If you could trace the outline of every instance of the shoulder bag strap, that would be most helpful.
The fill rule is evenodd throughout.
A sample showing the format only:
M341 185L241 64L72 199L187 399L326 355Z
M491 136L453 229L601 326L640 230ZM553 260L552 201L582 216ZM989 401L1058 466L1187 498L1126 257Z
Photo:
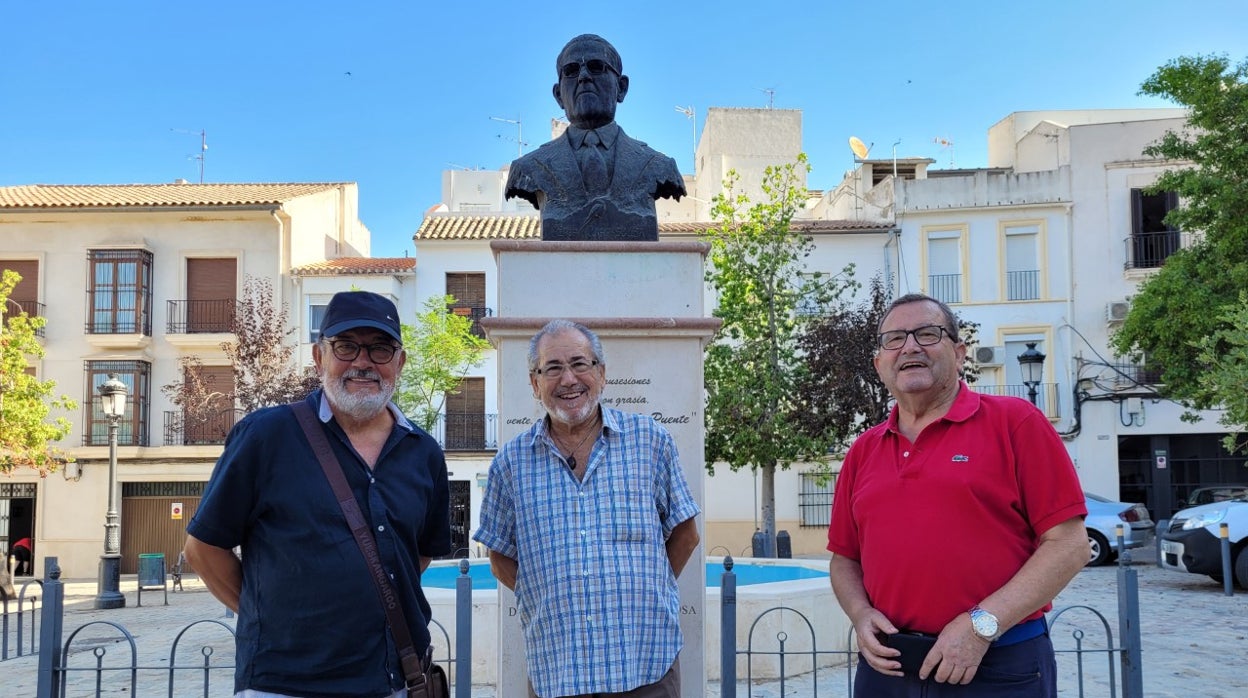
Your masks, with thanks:
M396 642L409 693L415 698L425 695L424 662L416 652L400 602L378 556L376 543L357 501L346 480L340 464L325 435L324 429L309 403L302 401L290 405L333 490L354 538L362 553L375 583L393 635Z

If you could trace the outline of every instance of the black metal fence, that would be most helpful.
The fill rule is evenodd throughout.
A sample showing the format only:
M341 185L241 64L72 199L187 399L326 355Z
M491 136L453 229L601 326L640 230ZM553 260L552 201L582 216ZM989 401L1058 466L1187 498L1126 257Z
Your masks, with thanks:
M40 606L40 594L43 584L41 580L29 580L14 590L15 594L12 598L0 590L0 612L0 661L31 655L38 651L38 610Z

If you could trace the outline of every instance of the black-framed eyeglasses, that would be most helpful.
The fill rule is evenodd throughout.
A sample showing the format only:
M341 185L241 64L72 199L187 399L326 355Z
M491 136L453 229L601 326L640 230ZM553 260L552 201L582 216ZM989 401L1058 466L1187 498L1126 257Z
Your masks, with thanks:
M948 330L944 327L939 325L929 325L910 330L896 330L880 333L877 337L879 347L886 350L894 350L902 348L905 344L908 336L913 336L917 344L921 346L930 346L939 343L944 335L948 334Z
M618 76L620 74L618 70L608 62L598 59L591 59L584 62L573 62L563 65L560 69L560 73L561 77L571 79L579 77L582 67L593 77L598 77L608 70Z
M544 367L533 369L533 373L548 379L553 380L562 376L566 370L570 370L576 375L584 375L600 363L596 360L588 361L582 360L578 360L568 364L552 363Z
M392 360L401 347L388 343L379 343L367 345L363 345L353 341L340 339L327 341L335 358L344 361L354 361L359 355L361 350L365 350L370 361L376 364L387 364Z

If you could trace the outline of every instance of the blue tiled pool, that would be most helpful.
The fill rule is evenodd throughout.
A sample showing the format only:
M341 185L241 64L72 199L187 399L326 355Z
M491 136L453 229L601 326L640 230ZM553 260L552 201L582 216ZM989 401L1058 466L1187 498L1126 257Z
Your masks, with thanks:
M737 585L741 586L811 579L828 579L827 569L816 569L795 565L753 565L737 561L733 569L737 577ZM422 577L423 586L432 588L455 589L459 571L457 566L431 566ZM490 571L488 564L469 564L469 576L473 579L473 590L493 590L497 588L497 583ZM707 562L706 567L707 588L719 588L723 569L722 564L715 562Z

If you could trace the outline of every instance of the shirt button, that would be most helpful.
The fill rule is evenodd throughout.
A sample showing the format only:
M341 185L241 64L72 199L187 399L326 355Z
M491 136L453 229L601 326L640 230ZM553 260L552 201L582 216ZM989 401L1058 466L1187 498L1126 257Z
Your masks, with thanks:
M385 528L384 525L379 525L377 528L379 532L384 532Z
M580 535L585 536L587 535L587 531L585 530L581 530L580 533Z
M370 481L369 479L370 484L374 484L375 482L375 478L371 477L370 476Z
M903 457L907 457L911 454L910 453L909 451L905 451L904 453L903 451Z

